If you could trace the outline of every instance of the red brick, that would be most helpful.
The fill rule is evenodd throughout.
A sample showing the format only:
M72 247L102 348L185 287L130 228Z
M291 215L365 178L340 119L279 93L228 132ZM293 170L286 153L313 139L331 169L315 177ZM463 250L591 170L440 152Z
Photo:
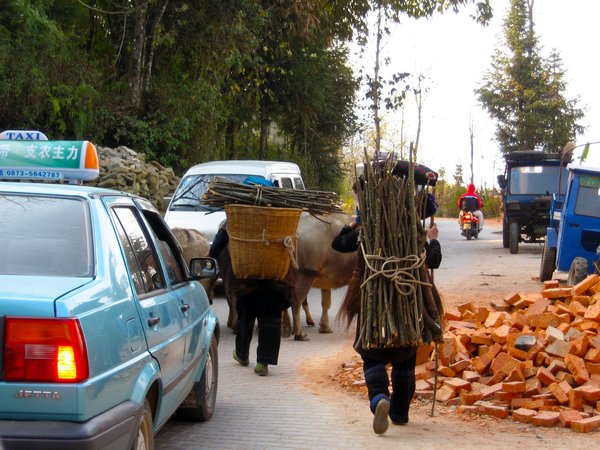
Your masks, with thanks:
M599 363L600 361L600 348L590 348L585 355L584 359L587 361L594 363Z
M484 412L488 415L498 418L504 418L508 417L508 408L503 406L487 405L486 405L484 409Z
M563 390L562 386L558 383L552 383L549 387L550 390L559 403L564 404L568 403L569 399L568 394Z
M573 409L580 410L582 410L583 406L583 397L582 393L577 391L573 389L568 393L569 399L569 407Z
M483 399L483 394L480 392L470 392L464 390L460 392L460 396L461 400L464 405L471 405L478 401Z
M552 299L570 297L572 294L572 288L568 287L563 288L555 288L545 289L541 291L541 296L546 299Z
M600 400L600 387L592 383L588 383L586 384L575 388L575 392L576 391L581 393L585 401L590 402L595 402Z
M572 348L573 348L573 344L569 342L562 340L556 340L546 346L545 351L547 353L550 355L558 356L563 358L570 353Z
M545 385L549 385L555 382L556 381L555 377L548 369L544 367L540 367L536 373L536 377L541 383Z
M559 420L563 427L570 427L571 422L579 420L583 418L580 412L572 409L566 409L560 411Z
M528 308L525 314L528 318L532 316L534 316L546 312L547 308L550 304L550 300L549 300L545 298L539 298Z
M520 422L526 423L530 423L532 418L533 417L538 414L537 411L525 408L520 408L518 409L513 411L512 414L513 420Z
M544 289L556 288L560 287L559 280L546 280L548 281L544 281Z
M473 360L473 365L474 369L478 371L482 375L495 357L501 350L502 346L496 343L491 346L485 354L480 357Z
M437 391L436 396L436 400L443 403L457 396L455 392L451 387L444 385Z
M566 365L569 370L574 377L576 382L580 385L586 383L589 379L589 375L586 368L585 364L582 358L571 354L567 354L564 359Z
M462 372L462 379L463 379L470 382L478 381L481 376L478 372L472 371L466 371L466 370Z
M486 388L481 391L482 394L484 399L493 396L494 393L501 390L502 388L502 383L497 383Z
M494 402L498 402L506 404L511 404L513 399L522 398L522 393L515 393L511 392L497 391L499 392L495 392L493 396Z
M572 287L573 295L580 295L584 293L593 286L600 281L600 277L596 274L591 274L579 283Z
M546 329L551 326L556 327L562 322L560 318L555 314L547 312L542 314L534 315L529 315L529 323L530 327L535 328Z
M500 326L503 322L505 318L505 313L503 312L490 312L490 313L485 321L484 326L487 328L494 328Z
M471 361L469 360L458 360L458 361L450 365L450 368L457 374L464 371L466 369L471 367Z
M523 381L514 381L512 382L506 382L502 383L502 389L504 392L513 393L521 393L525 392L526 388L526 383Z
M523 297L522 296L520 293L512 293L514 294L509 294L504 297L503 300L510 305L512 305Z
M554 411L545 411L537 414L531 418L531 422L533 425L550 427L555 426L559 423L559 413Z
M575 355L583 358L587 352L589 344L589 337L585 334L571 341L573 345L570 352Z
M451 378L444 381L444 385L448 386L454 390L454 392L458 393L463 390L471 391L471 383L462 379L458 378Z
M600 416L591 417L571 422L571 428L576 431L581 432L589 432L594 430L600 427Z
M527 396L538 395L541 391L542 386L540 381L536 378L531 378L526 381L526 389L524 394Z
M600 304L596 303L587 308L584 314L584 318L587 319L596 320L600 320Z

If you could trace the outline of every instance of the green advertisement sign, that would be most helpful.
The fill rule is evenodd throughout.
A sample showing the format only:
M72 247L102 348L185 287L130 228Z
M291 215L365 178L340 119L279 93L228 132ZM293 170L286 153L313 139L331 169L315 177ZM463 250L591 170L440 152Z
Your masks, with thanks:
M0 141L0 167L11 168L31 168L66 169L80 169L81 156L84 141L55 141L7 140L5 141Z

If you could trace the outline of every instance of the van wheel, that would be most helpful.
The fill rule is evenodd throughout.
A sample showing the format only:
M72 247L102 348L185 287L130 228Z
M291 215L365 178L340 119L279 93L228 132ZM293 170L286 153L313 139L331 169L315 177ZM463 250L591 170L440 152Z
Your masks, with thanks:
M547 239L544 244L541 263L540 270L540 281L546 281L551 279L555 269L556 247L550 247L548 244Z
M509 246L511 254L517 254L518 250L520 234L520 230L518 222L511 222L509 229Z
M187 398L177 412L177 416L181 419L196 422L200 422L209 420L213 414L215 407L218 383L218 345L216 337L213 335L203 372L200 381L195 384Z
M502 228L502 237L503 247L505 248L509 248L509 227L508 223L506 219L503 219Z
M573 261L571 265L570 270L568 275L567 284L572 286L577 284L587 277L588 273L588 263L586 259L582 257L576 257Z
M144 400L144 410L138 424L137 436L131 450L153 450L154 446L154 442L152 413L148 400Z

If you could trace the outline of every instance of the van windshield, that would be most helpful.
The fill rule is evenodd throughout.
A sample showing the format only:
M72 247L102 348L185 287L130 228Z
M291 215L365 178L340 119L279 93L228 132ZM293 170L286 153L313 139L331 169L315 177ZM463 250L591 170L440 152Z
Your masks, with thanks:
M174 195L169 210L184 210L211 211L218 208L210 205L204 205L202 201L202 196L206 191L211 180L216 177L220 177L232 182L242 183L248 177L254 175L250 174L197 174L193 175L189 175L183 178Z

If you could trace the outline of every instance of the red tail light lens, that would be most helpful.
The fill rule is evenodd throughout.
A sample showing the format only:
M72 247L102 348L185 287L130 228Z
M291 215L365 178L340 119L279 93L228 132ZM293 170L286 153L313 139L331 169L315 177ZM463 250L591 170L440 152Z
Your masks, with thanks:
M80 324L77 319L57 319L35 318L5 317L4 355L4 381L63 382L67 383L78 382L88 378L89 372L87 353Z
M472 218L471 214L467 213L463 215L463 220L471 220Z

